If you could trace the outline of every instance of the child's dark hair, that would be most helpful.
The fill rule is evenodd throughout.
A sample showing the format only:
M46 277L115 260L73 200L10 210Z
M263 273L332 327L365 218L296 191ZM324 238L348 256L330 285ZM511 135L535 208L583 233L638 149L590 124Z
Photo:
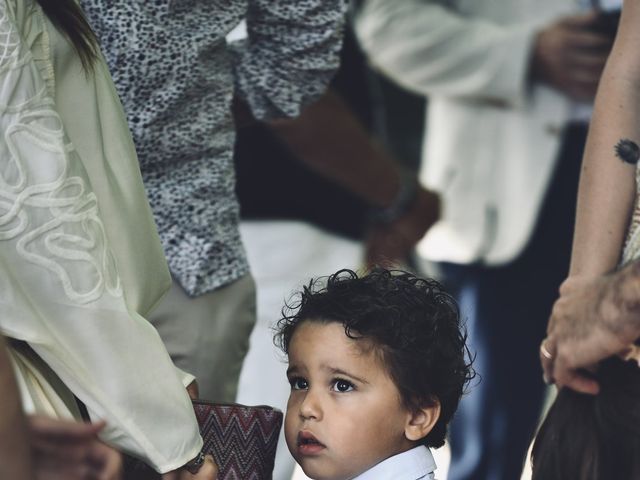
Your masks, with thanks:
M294 333L301 321L340 322L349 338L369 340L380 355L407 408L414 409L430 405L437 399L441 406L440 417L431 432L420 443L435 448L443 446L448 424L457 408L466 385L475 375L469 359L465 332L461 325L458 307L454 299L444 291L439 283L433 280L419 278L405 271L376 268L361 277L351 270L341 270L329 277L313 280L295 297L295 303L286 304L282 313L283 317L278 323L275 341L286 354Z
M533 480L607 480L611 479L628 480L640 478L640 381L640 369L636 362L626 362L618 358L611 358L601 362L596 376L600 386L600 393L596 396L577 393L567 388L560 389L556 399L538 432L532 451Z

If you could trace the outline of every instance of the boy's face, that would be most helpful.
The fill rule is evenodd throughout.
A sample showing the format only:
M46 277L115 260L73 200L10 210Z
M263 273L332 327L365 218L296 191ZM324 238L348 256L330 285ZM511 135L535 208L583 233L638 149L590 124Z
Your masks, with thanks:
M308 477L318 480L344 480L353 478L383 460L416 445L405 437L405 428L413 416L403 405L397 388L373 348L362 349L362 342L347 338L342 324L305 321L297 327L289 346L289 368L287 374L292 388L288 403L285 424L285 435L289 449Z

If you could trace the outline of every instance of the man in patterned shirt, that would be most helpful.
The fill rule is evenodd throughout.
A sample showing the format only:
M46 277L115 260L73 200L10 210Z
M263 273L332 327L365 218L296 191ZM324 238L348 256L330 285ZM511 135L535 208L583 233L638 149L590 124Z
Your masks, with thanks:
M184 0L180 2L132 0L81 0L88 19L98 35L127 115L137 150L145 184L174 281L171 291L151 317L176 364L198 377L202 397L218 401L234 401L241 366L255 319L255 289L238 231L239 209L234 189L233 150L235 131L232 104L235 99L249 106L255 118L292 117L322 93L338 65L345 0ZM247 20L248 39L228 45L224 37L243 20Z

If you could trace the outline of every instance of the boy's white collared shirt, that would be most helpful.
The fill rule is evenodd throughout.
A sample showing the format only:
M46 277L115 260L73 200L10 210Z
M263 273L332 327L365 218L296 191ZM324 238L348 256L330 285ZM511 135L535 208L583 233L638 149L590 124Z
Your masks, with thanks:
M381 462L352 480L435 480L434 472L436 468L436 463L429 449L423 445L391 457Z

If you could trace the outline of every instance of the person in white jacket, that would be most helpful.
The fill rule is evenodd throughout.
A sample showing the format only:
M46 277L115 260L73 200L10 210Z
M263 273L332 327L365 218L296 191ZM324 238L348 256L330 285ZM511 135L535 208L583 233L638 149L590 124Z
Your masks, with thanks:
M544 389L538 361L538 348L557 288L567 272L579 168L591 105L613 36L601 14L575 0L490 1L366 0L355 24L360 39L373 64L403 86L430 97L421 181L442 196L442 218L432 227L418 247L419 256L437 263L447 288L456 293L467 321L481 382L464 399L452 426L450 480L519 479L525 453L540 412Z

